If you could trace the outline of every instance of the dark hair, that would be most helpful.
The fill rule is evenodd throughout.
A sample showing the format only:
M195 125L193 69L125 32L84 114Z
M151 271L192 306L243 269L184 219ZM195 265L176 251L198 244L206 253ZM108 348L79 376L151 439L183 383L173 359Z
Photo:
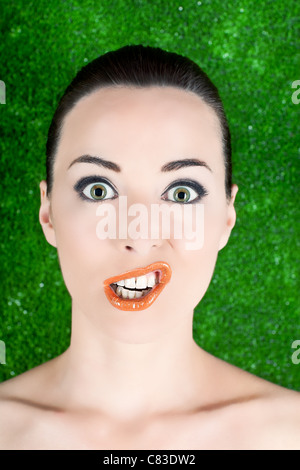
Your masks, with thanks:
M168 52L157 47L138 45L128 45L119 49L105 53L89 63L80 70L65 91L59 102L50 126L46 146L47 196L51 193L53 182L53 171L55 157L65 116L76 104L82 98L100 88L111 86L145 87L154 86L171 86L195 93L214 110L219 119L221 129L225 168L225 189L227 198L230 199L231 195L232 168L231 155L231 136L223 105L216 87L202 69L190 59L176 53Z

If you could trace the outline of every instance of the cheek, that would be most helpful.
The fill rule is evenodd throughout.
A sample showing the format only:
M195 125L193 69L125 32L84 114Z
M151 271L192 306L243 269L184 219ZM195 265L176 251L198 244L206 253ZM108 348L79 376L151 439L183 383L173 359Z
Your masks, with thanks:
M216 204L212 201L205 204L192 204L184 206L180 216L175 218L174 226L172 226L171 237L173 244L177 247L179 251L194 252L195 256L205 256L218 251L219 243L226 225L226 206L223 204Z
M177 258L176 262L177 268L174 273L173 280L173 288L175 293L176 286L180 285L182 294L186 296L193 305L194 308L204 295L208 287L212 277L217 259L219 248L219 243L224 229L225 219L225 210L221 207L209 207L209 205L204 205L202 215L195 224L195 216L191 219L187 219L188 225L194 227L190 234L194 234L193 239L184 238L179 240L173 239L172 245L177 254Z
M101 266L105 266L108 261L107 240L98 240L96 231L97 223L96 209L95 205L91 205L78 208L78 202L76 206L71 204L64 205L60 204L54 205L53 209L58 256L63 277L67 288L72 297L82 289L82 285L88 287L91 283L91 279L95 279L101 275Z

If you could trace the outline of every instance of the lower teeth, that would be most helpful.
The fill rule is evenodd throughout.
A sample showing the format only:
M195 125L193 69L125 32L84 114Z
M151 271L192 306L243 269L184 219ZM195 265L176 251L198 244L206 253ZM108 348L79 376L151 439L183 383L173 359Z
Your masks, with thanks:
M119 297L123 299L138 299L145 296L147 294L152 290L152 288L148 288L143 290L128 290L116 285L112 285L111 287L112 287L114 291L118 296Z

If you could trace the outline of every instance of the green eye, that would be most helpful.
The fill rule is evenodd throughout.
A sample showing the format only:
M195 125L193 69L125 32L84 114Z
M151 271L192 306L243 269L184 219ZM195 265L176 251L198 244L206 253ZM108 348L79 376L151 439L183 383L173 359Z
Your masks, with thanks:
M87 185L83 191L83 193L86 197L95 201L100 200L109 199L114 198L115 194L112 188L108 184L102 183L98 182L100 183L95 183Z
M177 203L186 204L196 203L200 201L204 197L208 195L207 190L201 184L194 180L186 179L176 181L164 191L161 197L164 200Z
M107 191L103 184L96 184L92 186L90 190L90 195L95 199L104 199L107 194Z
M201 193L199 190L198 192L189 185L184 186L182 185L177 185L165 192L166 196L162 198L173 202L181 203L185 204L186 203L191 203L192 201L196 201Z
M190 198L190 192L187 188L183 187L178 187L174 192L174 199L178 202L188 202Z

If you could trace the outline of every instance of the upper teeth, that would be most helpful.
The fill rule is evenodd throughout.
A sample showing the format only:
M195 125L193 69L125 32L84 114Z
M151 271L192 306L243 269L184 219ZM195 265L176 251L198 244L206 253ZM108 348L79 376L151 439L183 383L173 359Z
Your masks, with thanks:
M156 276L154 272L148 274L119 281L116 283L119 287L120 286L133 289L137 288L138 289L143 289L149 287L153 287L156 283Z

